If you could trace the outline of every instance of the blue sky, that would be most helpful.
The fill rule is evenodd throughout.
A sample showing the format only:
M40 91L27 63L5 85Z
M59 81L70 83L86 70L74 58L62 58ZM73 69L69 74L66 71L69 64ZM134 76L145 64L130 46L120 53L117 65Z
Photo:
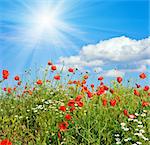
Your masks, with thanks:
M64 61L67 66L72 66L79 67L83 72L86 68L92 72L95 68L101 74L105 74L108 78L115 75L114 69L118 70L117 74L125 76L128 78L136 76L140 72L144 71L149 72L150 58L148 55L149 45L149 12L149 0L76 0L78 1L70 0L0 0L0 70L4 69L8 69L12 75L20 74L25 70L29 68L35 68L35 66L45 66L48 60L53 60L59 67ZM98 66L94 64L98 62ZM118 43L121 45L114 45ZM136 46L138 50L135 50Z

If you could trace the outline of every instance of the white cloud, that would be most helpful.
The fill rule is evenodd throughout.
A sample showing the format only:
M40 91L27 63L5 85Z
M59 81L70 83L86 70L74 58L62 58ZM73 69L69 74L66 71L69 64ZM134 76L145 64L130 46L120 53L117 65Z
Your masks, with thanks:
M129 69L120 70L122 71L125 72L145 72L147 69L145 65L142 65L137 68Z
M138 60L143 59L150 58L150 37L145 39L139 40L134 40L124 36L120 37L118 37L107 40L101 41L97 44L93 45L89 45L85 46L81 49L80 54L79 56L85 59L86 60L92 60L99 59L104 61L104 60L109 62L112 61L120 62L121 61L125 61Z
M138 71L145 70L145 66L146 64L150 64L150 37L144 39L138 40L131 39L127 37L123 36L120 37L117 37L106 40L100 41L99 43L95 44L90 44L82 47L78 55L76 55L68 57L62 57L59 59L59 63L65 62L64 63L65 65L82 67L86 66L94 68L92 69L101 68L98 72L102 71L103 66L107 65L111 68L109 72L108 70L106 73L107 76L116 75L116 72L110 67L117 64L121 65L125 64L133 66L132 69L128 69L127 72L134 71ZM120 72L117 72L122 75L126 70L122 68L121 68ZM135 68L133 64L133 63L139 65L139 68Z
M112 70L105 71L103 75L109 77L123 77L125 74L125 72L119 70L111 69Z
M102 65L103 63L103 61L101 60L94 60L90 61L84 60L79 56L72 56L68 57L62 57L59 59L59 63L64 63L65 65L74 66L83 66L81 67L85 66L89 66L92 67Z
M150 59L147 59L139 61L139 64L150 65Z
M92 69L94 70L93 71L98 73L103 71L104 70L100 67L96 67Z

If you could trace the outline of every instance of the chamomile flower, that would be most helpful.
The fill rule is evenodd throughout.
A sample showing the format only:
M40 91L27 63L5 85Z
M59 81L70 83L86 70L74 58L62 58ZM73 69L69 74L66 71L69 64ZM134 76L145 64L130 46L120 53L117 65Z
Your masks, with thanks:
M120 138L115 138L115 139L118 143L120 140Z
M139 142L136 142L136 144L141 145L143 143Z
M128 142L128 138L123 140L126 142Z
M150 140L149 139L143 136L141 137L146 141Z
M147 113L147 110L143 110L144 113Z
M138 125L139 128L143 128L143 125Z
M121 123L121 125L123 128L126 124L125 123Z
M137 113L135 113L135 116L139 116L139 114Z
M144 133L146 132L142 129L138 132L143 133Z
M128 121L133 121L133 119L132 118L128 118Z
M119 134L115 134L115 137L119 137L120 135Z
M121 128L125 131L129 131L129 128Z
M138 122L138 120L136 119L134 119L134 122Z
M142 112L141 117L145 117L146 115L147 114L143 113Z
M142 122L140 121L138 121L138 124L142 124Z
M121 142L119 141L117 142L115 143L117 144L121 144Z

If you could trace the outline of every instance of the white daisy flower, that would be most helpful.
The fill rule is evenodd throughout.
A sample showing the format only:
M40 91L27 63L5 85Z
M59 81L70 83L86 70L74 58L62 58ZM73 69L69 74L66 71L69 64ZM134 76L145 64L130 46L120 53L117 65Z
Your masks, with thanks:
M141 145L143 143L139 142L136 142L136 144Z
M138 125L139 128L143 128L143 125Z
M120 135L119 134L115 134L115 137L119 137Z
M147 110L143 110L144 113L147 113Z
M150 140L149 139L143 136L141 137L146 141Z
M144 133L146 132L142 129L138 132L143 133Z
M138 120L136 119L134 119L134 122L138 122Z
M134 119L128 118L128 121L132 121Z
M121 123L121 125L123 128L126 124L125 123Z
M120 138L115 138L115 139L118 143L120 140Z
M22 119L23 117L24 116L19 116L19 119Z
M141 133L134 133L135 136L143 137L143 134Z
M137 116L139 116L139 114L137 113L134 114Z
M138 121L138 124L142 124L142 122L140 121Z
M129 131L129 128L124 128L123 127L124 131Z
M49 103L49 101L45 101L44 103L48 105Z
M142 113L141 116L144 117L147 115L144 113Z
M38 112L36 111L38 110L34 110L34 113Z
M130 137L126 139L131 140L133 139Z
M126 142L128 141L128 138L123 140Z
M116 144L121 144L120 140L119 142L116 142Z

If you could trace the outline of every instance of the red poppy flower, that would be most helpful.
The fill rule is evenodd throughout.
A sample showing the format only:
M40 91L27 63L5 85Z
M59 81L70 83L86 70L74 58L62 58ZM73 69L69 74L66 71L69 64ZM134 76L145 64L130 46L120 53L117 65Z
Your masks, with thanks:
M60 80L60 75L55 75L54 78L56 80Z
M52 65L52 62L50 61L48 61L48 65Z
M3 140L0 142L0 145L12 145L12 143L7 139Z
M98 80L102 81L104 79L101 75L99 78L98 76Z
M68 105L69 106L74 106L75 102L75 100L71 99L73 100L69 100Z
M83 88L86 92L88 90L87 86L83 86Z
M69 125L67 121L60 123L59 126L60 131L66 131Z
M74 69L73 68L69 68L68 71L72 73L74 72Z
M141 87L140 84L136 84L136 87L139 88Z
M105 106L107 106L107 99L103 99L102 101L102 105Z
M102 82L100 82L100 86L103 86L105 84Z
M60 106L59 109L60 110L64 112L66 111L66 107L64 106Z
M94 88L94 84L91 84L91 88Z
M83 102L79 101L80 102L77 102L78 107L83 107L84 103L83 105Z
M74 79L73 84L76 84L78 82L75 80Z
M82 95L77 95L79 96L76 96L75 100L76 102L81 100L83 97Z
M140 94L138 90L134 89L134 95L139 96L140 96Z
M117 77L117 82L120 83L121 83L123 79L121 78L123 77Z
M58 135L58 137L61 141L61 134L59 130Z
M2 71L3 79L8 79L9 74L8 70L4 70Z
M145 107L149 106L149 102L143 101L142 104L143 107Z
M13 90L16 91L16 87L14 87Z
M113 94L114 94L114 90L112 89L110 89L110 93Z
M88 75L84 75L84 79L88 79Z
M7 88L8 93L11 94L12 88L8 87L10 88Z
M89 91L87 92L88 98L92 98L93 96L92 92Z
M54 71L58 68L54 65L52 65L51 68L52 71Z
M66 114L65 117L66 120L71 120L71 118L72 118L70 114Z
M110 105L114 107L116 105L116 101L117 100L113 99L111 100L110 101Z
M82 84L86 84L86 80L84 80L83 79Z
M123 112L125 116L128 116L128 112L125 108Z
M104 92L105 94L105 90L104 87L100 87L100 88L97 92L97 94L98 96L103 94Z
M104 85L104 90L108 91L106 90L110 89L108 87Z
M72 112L76 109L74 108L76 107L72 106L71 105L70 112Z
M20 79L20 77L19 76L15 76L14 79L14 80L19 81Z
M138 76L142 79L145 79L146 78L146 74L144 73L142 73Z
M21 81L20 80L17 84L18 86L21 85Z
M39 85L42 85L43 81L42 83L42 80L38 80L36 83Z
M149 86L145 86L144 89L144 91L148 91L149 90Z

